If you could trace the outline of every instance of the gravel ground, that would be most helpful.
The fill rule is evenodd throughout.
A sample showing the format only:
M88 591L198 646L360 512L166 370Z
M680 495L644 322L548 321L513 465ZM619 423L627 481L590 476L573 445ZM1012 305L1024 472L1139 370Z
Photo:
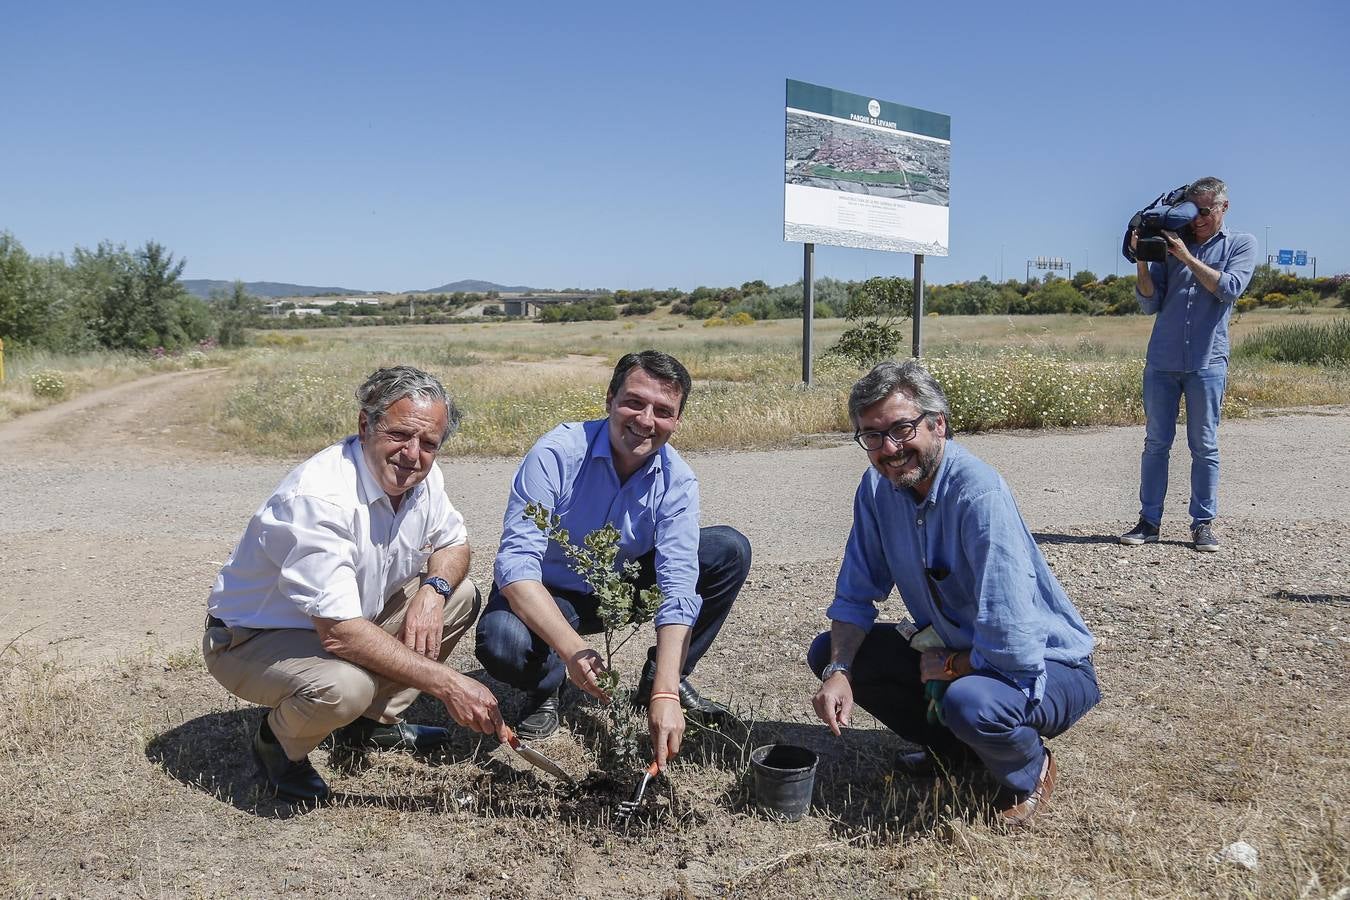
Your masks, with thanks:
M295 462L200 452L187 423L193 394L210 385L215 372L201 371L164 375L111 389L0 426L0 498L0 640L49 647L70 661L132 651L146 645L195 644L210 581L253 511ZM1256 569L1277 589L1324 595L1347 595L1343 531L1350 518L1350 408L1305 410L1223 423L1220 516L1225 549L1205 556L1185 551L1187 467L1184 439L1175 448L1163 545L1131 552L1112 544L1112 536L1134 524L1141 427L1101 428L974 435L957 438L1000 471L1012 486L1029 525L1054 557L1082 552L1115 571L1144 572L1159 603L1176 604L1193 588L1247 583ZM728 523L746 532L754 547L756 576L788 563L821 572L819 597L824 601L847 534L853 492L866 461L860 450L844 442L826 449L690 454L701 481L705 524ZM473 573L487 580L514 459L442 461L450 499L465 514L476 553ZM1089 594L1100 580L1072 565L1055 567L1075 599ZM1290 564L1305 557L1340 561L1330 582L1311 583L1313 569Z
M1186 448L1178 446L1162 543L1126 549L1114 539L1135 520L1140 427L1006 433L958 438L1007 477L1050 563L1101 642L1096 661L1105 700L1055 745L1062 772L1054 808L1034 833L1010 840L983 826L949 793L899 793L886 764L897 740L861 714L839 740L812 720L804 648L824 622L864 455L849 443L811 450L693 454L703 487L705 523L729 522L750 536L756 556L748 585L696 680L755 721L750 745L786 738L822 752L813 814L790 827L762 820L738 806L735 766L693 754L674 770L664 824L624 842L610 838L604 814L559 806L528 773L512 773L510 755L463 736L449 760L429 763L385 753L365 772L323 771L346 800L304 817L262 798L244 744L258 711L225 696L196 657L206 593L249 516L293 463L200 451L193 405L217 375L201 371L164 375L90 395L0 427L0 793L0 894L23 896L270 896L281 890L313 895L406 896L408 878L426 893L477 896L790 896L1333 896L1350 883L1344 810L1350 795L1350 616L1350 408L1301 410L1222 424L1221 552L1196 554L1186 540ZM473 574L486 582L514 459L444 461L448 492L466 516L477 551ZM571 698L549 752L579 775L592 758L576 726L589 714ZM1239 837L1261 851L1260 872L1213 863L1213 854ZM444 714L425 697L412 709L418 721L440 721ZM53 659L74 668L74 680L50 678ZM466 640L451 662L476 669ZM503 693L508 718L520 700Z

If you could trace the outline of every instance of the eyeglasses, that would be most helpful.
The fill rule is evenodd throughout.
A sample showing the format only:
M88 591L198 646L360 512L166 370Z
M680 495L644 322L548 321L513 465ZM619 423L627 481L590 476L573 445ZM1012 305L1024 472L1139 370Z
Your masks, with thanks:
M914 438L918 426L929 414L924 412L913 419L898 421L892 424L884 431L855 431L854 440L865 450L871 452L882 449L887 438L897 447Z
M1200 217L1206 217L1210 216L1212 212L1220 211L1223 207L1219 205L1216 205L1212 207L1197 207L1197 212Z

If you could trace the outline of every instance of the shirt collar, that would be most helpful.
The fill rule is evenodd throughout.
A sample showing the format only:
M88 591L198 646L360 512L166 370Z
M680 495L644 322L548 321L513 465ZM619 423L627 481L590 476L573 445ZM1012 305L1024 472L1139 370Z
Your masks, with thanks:
M920 506L935 506L940 493L944 490L946 477L954 456L960 449L950 438L944 438L942 459L939 464L938 470L927 494Z
M1212 237L1202 244L1198 245L1201 248L1210 245L1220 238L1227 238L1227 230L1226 226L1218 229Z
M369 469L365 459L359 435L349 436L347 452L353 460L357 474L359 492L363 501L368 504L378 502L382 499L393 509L392 501L379 484ZM414 500L425 482L421 482L404 495L404 505Z

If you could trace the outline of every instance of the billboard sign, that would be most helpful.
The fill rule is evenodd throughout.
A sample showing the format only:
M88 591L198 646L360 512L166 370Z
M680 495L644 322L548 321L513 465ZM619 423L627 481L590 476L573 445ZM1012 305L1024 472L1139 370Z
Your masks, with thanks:
M941 256L948 256L950 147L950 116L788 79L786 105L784 239L788 241Z
M1293 265L1294 250L1283 249L1278 250L1278 265Z
M1299 266L1306 266L1308 259L1307 250L1299 250L1295 252L1294 259L1294 265Z

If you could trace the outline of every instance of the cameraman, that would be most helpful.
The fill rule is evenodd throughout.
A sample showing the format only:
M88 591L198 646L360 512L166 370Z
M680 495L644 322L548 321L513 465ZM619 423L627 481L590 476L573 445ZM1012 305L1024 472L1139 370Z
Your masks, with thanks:
M1142 387L1147 432L1141 461L1140 516L1136 527L1120 537L1121 544L1136 545L1158 541L1167 486L1169 456L1176 429L1180 399L1185 396L1187 438L1192 460L1190 508L1192 542L1196 551L1218 551L1220 543L1212 525L1216 516L1219 463L1217 428L1226 381L1229 350L1228 320L1234 304L1245 290L1253 274L1257 256L1256 236L1224 230L1222 221L1229 206L1225 182L1209 176L1190 184L1185 197L1197 205L1199 214L1181 234L1165 231L1167 258L1162 262L1138 262L1136 297L1143 313L1157 314L1147 351ZM1138 234L1131 233L1132 249Z

